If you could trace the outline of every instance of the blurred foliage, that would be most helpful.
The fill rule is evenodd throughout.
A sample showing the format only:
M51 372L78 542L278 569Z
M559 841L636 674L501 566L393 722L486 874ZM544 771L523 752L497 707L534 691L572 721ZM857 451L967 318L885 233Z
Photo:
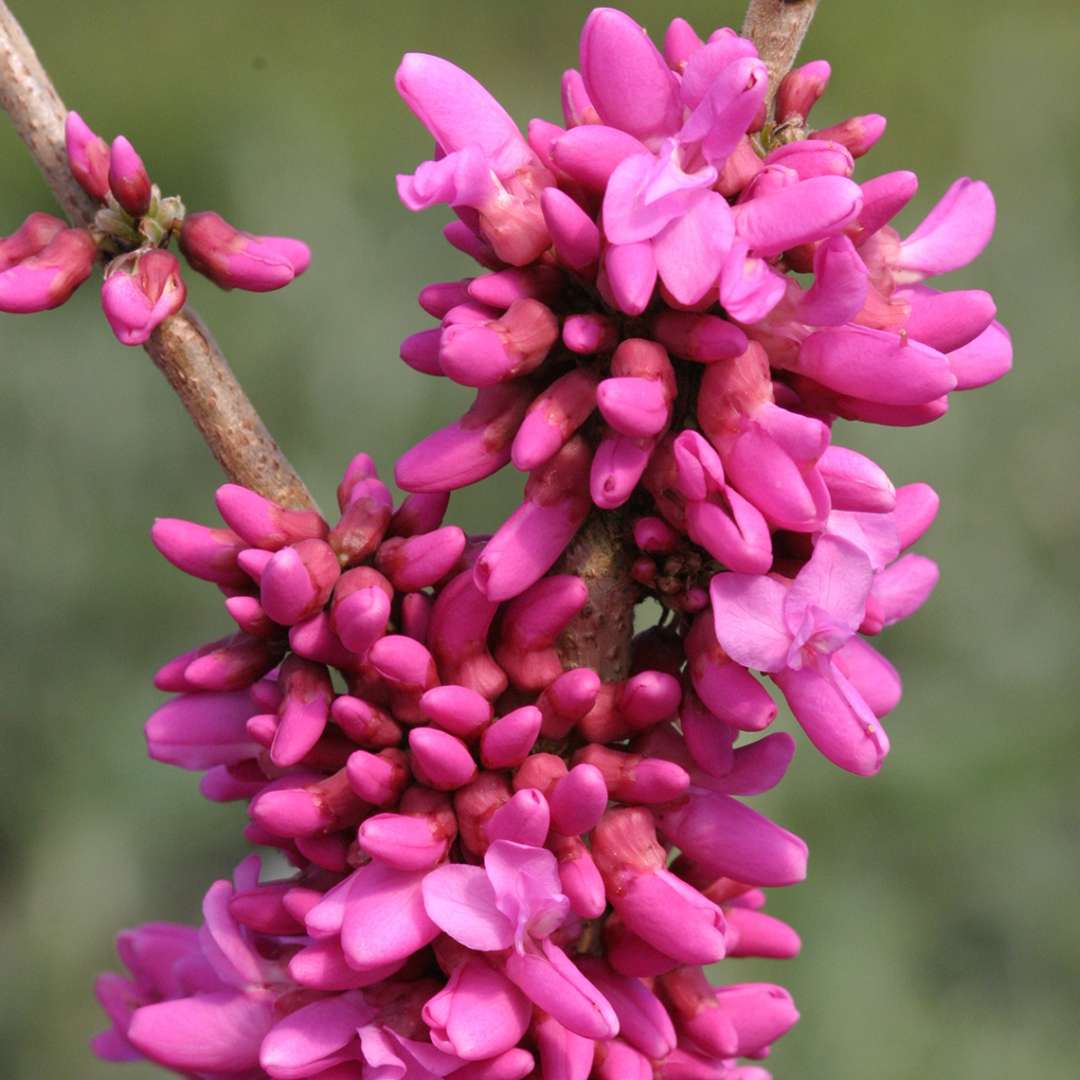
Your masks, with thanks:
M860 782L831 768L804 746L783 789L758 803L811 842L811 880L771 904L804 934L803 958L787 965L723 964L724 979L775 978L794 989L804 1020L773 1057L777 1080L888 1080L1075 1075L1075 1016L1080 1004L1080 813L1076 796L1077 724L1077 381L1070 313L1080 292L1075 182L1080 156L1074 85L1080 18L1071 0L878 4L825 0L803 56L831 60L834 84L814 117L822 125L867 110L889 115L890 133L857 175L915 168L923 186L902 224L914 224L957 174L988 179L998 196L1000 225L990 252L954 284L992 289L1017 345L1018 371L996 388L955 398L951 415L926 430L839 429L839 437L873 453L898 483L927 478L943 496L943 513L921 549L941 562L944 580L929 606L885 644L906 678L906 699L890 723L895 748L880 779ZM161 661L228 626L214 592L167 568L146 539L155 514L210 519L217 470L144 352L114 343L89 284L66 307L45 317L0 319L0 447L5 519L0 550L6 646L0 656L4 781L0 789L0 953L4 958L0 1075L13 1080L160 1076L150 1068L105 1066L89 1058L85 1040L103 1023L89 992L95 971L115 965L110 938L118 928L154 918L197 920L201 892L242 853L239 809L202 803L191 776L145 761L140 725L158 700L148 676ZM438 213L412 217L397 204L392 178L429 154L430 141L393 93L392 73L403 50L441 52L478 75L523 123L534 114L558 119L558 74L573 63L586 4L368 2L11 0L63 96L101 132L129 135L166 193L180 192L191 209L215 208L244 228L304 236L316 251L310 274L280 294L225 294L190 274L191 294L268 423L325 506L349 455L365 447L383 468L430 427L447 422L468 395L412 373L397 361L398 339L427 323L412 301L422 283L469 273L465 260L440 242ZM17 138L0 123L0 229L52 202ZM658 39L671 15L686 15L701 30L741 19L741 5L689 0L678 10L651 0L627 5ZM454 498L458 521L488 528L513 504L520 482L510 475Z

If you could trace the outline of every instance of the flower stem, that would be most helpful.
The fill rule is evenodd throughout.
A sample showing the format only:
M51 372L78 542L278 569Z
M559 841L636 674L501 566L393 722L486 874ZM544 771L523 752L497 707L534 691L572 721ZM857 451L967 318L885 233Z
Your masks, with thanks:
M144 347L179 397L227 477L289 508L314 508L311 495L266 428L204 324L189 307L162 323ZM25 33L4 1L0 0L0 103L41 170L50 189L73 225L85 227L92 223L98 205L82 190L68 168L64 132L67 111Z
M818 6L818 0L750 0L742 29L742 35L752 40L769 69L769 86L766 103L770 112L779 83L791 69Z

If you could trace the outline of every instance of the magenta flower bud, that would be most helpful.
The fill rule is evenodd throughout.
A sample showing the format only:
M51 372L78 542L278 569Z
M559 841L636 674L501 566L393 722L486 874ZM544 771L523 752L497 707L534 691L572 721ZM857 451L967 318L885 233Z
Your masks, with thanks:
M576 753L574 759L576 763L589 764L598 770L611 797L621 802L631 804L661 804L678 798L686 793L690 783L689 774L676 763L658 758L651 758L638 754L629 754L598 745L589 745Z
M711 872L751 884L774 886L793 884L806 879L807 846L801 839L731 797L722 795L695 795L676 807L660 812L658 816L660 828L667 837L691 858L702 863Z
M507 677L488 651L488 632L499 605L486 599L474 583L472 570L464 570L442 588L432 608L428 631L428 643L444 681L466 687L493 702L507 688Z
M442 333L442 328L433 328L409 335L401 343L399 353L401 359L409 366L420 373L432 376L440 376L444 375L439 356L439 350Z
M227 524L250 545L274 552L287 545L306 539L326 539L329 530L326 523L316 511L285 509L249 489L236 484L225 484L218 488L215 497L217 508Z
M887 119L879 114L867 114L849 118L841 123L818 131L814 133L815 139L830 140L838 143L847 148L855 159L864 155L880 140L884 134L887 124Z
M610 1002L619 1020L621 1038L650 1059L662 1059L676 1047L676 1034L667 1010L657 996L641 980L614 973L600 958L586 957L578 961L582 971Z
M515 467L523 471L532 471L547 462L561 449L588 418L595 408L598 377L595 372L579 368L559 377L533 400L514 438L511 448L511 459Z
M378 750L397 745L402 738L402 729L388 714L366 701L346 694L335 697L331 709L332 718L350 740L367 749Z
M567 836L554 833L549 836L547 845L558 860L558 869L561 889L568 899L573 913L584 919L600 918L607 905L604 883L588 849L578 836Z
M469 1061L487 1060L511 1051L527 1030L532 1011L529 1000L503 975L481 958L469 960L455 968L445 988L426 1002L421 1016L430 1029L432 1042L436 1048Z
M540 1058L540 1075L565 1078L569 1080L587 1080L591 1073L595 1054L594 1037L585 1037L569 1029L550 1015L545 1015L534 1024L534 1033Z
M652 977L671 970L680 965L676 960L647 943L631 930L619 914L615 913L608 916L604 926L604 942L607 961L615 972L628 977L641 978Z
M591 355L613 349L619 341L617 326L606 316L596 312L567 316L563 322L562 335L563 344L572 352L582 355Z
M678 488L686 500L686 519L688 536L732 570L754 574L766 573L772 562L772 542L768 524L761 511L726 484L721 457L701 435L689 430L681 433L674 441Z
M634 731L641 731L672 717L677 711L681 697L681 687L678 679L669 674L657 671L646 670L639 672L626 681L619 694L618 709L629 728Z
M275 622L288 626L298 622L318 612L329 598L340 575L341 566L332 548L322 540L311 539L299 541L277 551L263 570L260 580L260 598L264 609Z
M535 847L543 846L550 827L550 813L548 803L543 794L534 788L521 788L492 814L484 827L489 842L504 840Z
M184 694L165 703L150 716L145 725L145 734L149 756L155 760L194 770L208 769L214 766L235 764L255 756L259 749L247 734L246 723L254 710L246 691L228 693Z
M454 736L433 728L413 728L409 733L409 748L413 772L420 782L439 791L451 791L463 787L475 778L477 771L476 764L463 742Z
M925 286L916 285L894 292L894 300L904 300L910 304L910 314L904 328L910 337L942 352L949 353L968 345L990 326L996 313L996 307L990 294L980 290L959 290L940 292Z
M346 765L346 771L351 789L364 801L375 806L388 806L396 803L410 779L410 772L405 754L397 748L387 748L375 754L362 750L356 751L350 755Z
M896 504L896 490L883 470L867 457L847 448L830 445L819 460L819 469L828 489L834 510L885 513L892 511Z
M66 229L58 232L39 250L0 272L0 311L11 313L33 313L52 309L65 303L78 287L91 273L97 253L96 244L88 231L81 229ZM12 251L29 242L28 238L10 246ZM30 231L42 234L47 231L36 226ZM7 239L13 241L18 233Z
M180 246L191 266L224 289L240 288L250 291L270 291L283 287L305 271L310 260L310 254L305 244L286 238L256 236L236 229L213 211L186 215L180 235Z
M131 346L144 344L159 324L181 309L186 299L186 287L181 276L179 262L170 252L154 250L138 255L133 273L129 273L125 267L118 267L108 272L102 286L101 299L105 316L118 340L123 344Z
M267 883L236 891L228 901L228 913L239 923L260 933L283 935L304 933L303 920L298 920L284 905L284 896L293 887L291 882L283 881Z
M472 229L461 220L453 220L443 227L443 235L449 244L488 269L497 270L505 265L489 244Z
M607 807L608 799L608 790L603 772L587 760L576 764L569 772L554 785L549 798L553 827L557 832L567 836L574 836L589 832L599 821Z
M245 595L228 598L225 602L226 609L241 631L252 636L261 637L269 636L276 631L276 627L266 614L257 598Z
M498 772L480 772L476 780L454 793L453 802L462 845L465 851L478 858L482 857L489 844L486 831L487 822L499 807L509 800L512 794L508 780Z
M540 710L533 706L523 706L496 719L482 734L480 743L481 759L485 768L492 769L513 768L525 760L539 736L542 717Z
M799 1014L789 993L781 987L770 984L759 983L714 987L713 991L720 1009L726 1016L736 1032L737 1040L734 1052L737 1056L759 1057L768 1051L770 1044L787 1032L798 1020Z
M66 224L54 216L40 212L33 212L26 218L21 226L10 236L0 238L0 274L44 250L53 239L66 230Z
M1011 337L1005 327L995 320L976 338L962 347L949 353L947 358L951 369L957 380L956 390L974 389L991 383L1002 377L1011 369L1013 355Z
M249 814L256 824L279 837L295 838L308 837L335 831L356 818L363 811L363 805L344 781L344 776L335 776L319 782L318 774L294 774L266 786L250 804Z
M664 854L655 837L651 815L640 809L610 810L593 832L593 855L604 879L610 901L629 928L649 945L675 960L684 963L713 963L724 956L724 919L721 910L697 891L664 868Z
M537 705L543 716L542 734L549 738L561 738L566 736L576 723L585 717L596 704L603 687L602 681L596 672L588 668L577 668L567 671L559 676L544 689L537 701Z
M663 52L665 60L672 69L681 74L689 60L704 44L689 22L678 16L671 21L665 33ZM649 1056L659 1057L664 1055L657 1054Z
M614 1039L596 1045L592 1074L599 1080L653 1080L654 1070L652 1063L649 1059L619 1039Z
M254 548L245 548L237 554L237 565L245 574L247 578L257 584L261 581L262 573L273 556L272 552Z
M938 512L940 500L933 488L924 483L912 483L896 489L896 503L893 520L898 532L899 547L902 550L917 542L931 526Z
M488 700L475 691L459 685L444 685L429 690L420 698L420 707L426 718L444 730L465 740L473 740L488 726L492 718L492 708Z
M542 193L541 206L558 258L571 269L579 273L587 273L598 263L600 248L600 238L599 229L591 217L569 196L555 187L549 187Z
M334 602L330 612L330 625L345 647L358 656L363 656L387 630L387 624L390 618L390 605L394 596L393 586L378 571L368 566L358 566L342 574L334 590Z
M271 750L271 760L280 767L291 766L300 761L314 746L326 728L334 693L327 668L291 655L283 662L278 680L284 695L279 711L280 721Z
M419 306L427 313L440 321L452 308L469 300L468 286L471 280L467 278L456 281L432 283L422 288L417 298Z
M368 661L390 686L395 717L408 724L419 723L422 718L419 702L424 692L439 684L435 662L431 654L422 644L402 635L387 635L375 642L368 654Z
M766 166L781 165L795 172L802 181L817 176L841 176L850 177L855 168L851 153L841 144L815 138L810 138L786 144L771 151L765 160Z
M575 436L551 460L530 476L525 489L525 501L498 530L485 547L474 568L475 583L490 601L508 600L521 593L547 572L583 523L590 508L584 477L589 467L590 447L580 436Z
M572 129L552 144L552 159L558 169L586 188L597 194L603 193L613 172L626 159L637 154L649 153L644 144L632 135L615 127L598 124L590 124Z
M720 360L731 359L745 352L747 345L746 335L739 327L718 316L676 311L665 309L652 321L652 329L660 343L677 355L684 358L710 364Z
M551 266L538 265L526 268L513 267L478 276L470 281L468 288L468 298L483 307L495 309L495 313L506 311L515 301L528 298L538 300L548 304L558 300L564 289L563 275Z
M288 975L301 987L319 991L349 991L378 983L396 973L402 965L400 961L372 968L361 972L349 966L338 940L324 940L304 947L292 955L288 963ZM264 1040L264 1060L270 1068L274 1068L272 1055L277 1048L271 1040ZM280 1024L274 1029L283 1043L286 1033ZM334 1071L326 1070L331 1077Z
M800 122L805 120L809 115L813 106L826 90L831 73L831 66L825 60L816 60L795 68L784 77L779 86L776 99L776 119L781 122L794 119Z
M729 1058L734 1056L738 1047L738 1038L734 1024L720 1007L713 989L700 967L683 967L658 977L658 983L670 1005L680 1031L702 1050L715 1057Z
M108 144L99 136L95 134L75 111L68 111L65 122L65 137L67 158L72 174L84 190L95 199L104 203L109 190L110 154Z
M596 124L600 122L596 109L588 95L581 74L575 69L569 69L563 73L561 84L561 99L564 118L567 129L585 124Z
M681 726L686 745L694 764L703 771L713 777L724 777L731 769L733 762L732 746L740 730L732 725L725 723L707 709L695 693L689 691L684 697L680 714Z
M660 382L633 377L604 379L597 387L597 403L605 419L616 431L633 438L649 437L659 434L670 421L670 402L667 392Z
M728 957L750 957L788 959L797 956L801 950L801 941L798 934L787 924L762 912L735 906L725 907L727 951Z
M130 142L120 134L113 141L110 153L108 175L109 187L120 206L133 217L140 218L150 209L151 187L150 179L142 160Z
M599 507L606 510L616 509L627 502L648 465L657 439L638 439L622 435L607 427L593 458L589 478L589 492L594 503Z
M902 695L902 685L900 677L894 666L862 638L854 637L833 655L833 664L852 685L876 717L880 718L888 714L898 705Z
M329 615L323 610L316 614L290 627L288 633L289 645L293 652L308 660L347 671L354 667L357 657L345 647L335 632Z
M872 178L861 185L863 197L863 207L857 220L861 233L860 243L888 224L913 198L918 188L918 179L915 173L903 170Z
M380 547L376 556L376 566L391 582L396 590L403 592L415 591L433 585L448 574L460 558L465 548L465 534L457 526L445 526L432 532L405 538L396 537L386 540Z
M484 324L472 325L461 323L444 327L440 338L439 359L442 372L463 386L486 387L527 374L543 362L559 335L557 319L548 307L536 300L521 299L515 301L501 318Z
M509 603L504 610L495 652L496 658L518 688L525 690L542 690L563 674L563 665L555 647L558 637L588 600L588 590L581 580L571 575L557 575L543 578L527 591Z
M182 670L182 686L165 686L155 678L155 684L161 689L224 691L247 687L271 670L281 658L283 648L277 643L266 639L249 637L242 632L213 643L205 650L199 649L188 661Z
M840 328L819 330L805 340L800 348L797 367L799 372L839 393L887 405L912 406L931 402L955 388L957 380L950 370L947 358L935 349L902 336L854 325Z
M846 178L834 176L819 176L748 200L733 207L737 233L756 255L768 257L779 254L788 248L836 234L857 217L862 207L862 194L859 186Z
M611 245L605 249L603 260L603 271L614 306L624 313L632 316L641 315L649 305L657 282L658 272L653 245L648 241Z
M352 499L345 508L339 521L331 530L327 539L343 567L353 567L369 558L376 551L384 536L392 515L389 494L378 480L359 483Z
M449 845L447 837L442 835L435 821L429 817L384 813L367 818L360 826L357 836L359 847L372 857L401 870L431 869L444 859Z
M534 394L534 389L526 384L513 382L506 385L486 387L480 390L473 405L459 421L430 435L400 457L395 466L395 480L406 491L426 493L448 491L471 484L495 472L511 460L511 444Z
M747 135L743 135L737 142L731 153L720 169L716 189L727 198L737 195L750 185L764 169L764 164Z
M602 122L643 139L673 135L682 124L682 106L679 96L679 84L663 57L637 23L627 15L610 8L598 8L590 14L582 30L580 46L580 68L586 90Z
M237 558L244 546L240 538L229 529L207 527L179 519L160 518L155 521L150 534L153 544L166 559L180 570L193 576L226 587L238 587L248 583L248 577L238 565Z
M390 535L407 537L433 531L442 524L449 502L449 493L409 494L394 513L388 530Z
M871 594L872 599L880 605L884 624L888 626L907 618L924 604L939 580L940 572L934 561L917 554L906 554L876 576Z

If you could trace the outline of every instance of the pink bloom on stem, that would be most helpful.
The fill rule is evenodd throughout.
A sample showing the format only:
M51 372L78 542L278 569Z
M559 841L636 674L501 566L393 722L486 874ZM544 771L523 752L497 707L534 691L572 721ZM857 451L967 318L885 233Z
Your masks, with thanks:
M107 276L102 286L101 299L105 316L118 340L123 344L131 346L144 344L159 324L182 308L186 298L186 287L181 276L179 263L175 256L163 250L151 250L138 256L132 272L122 265Z
M65 138L68 163L73 175L86 192L97 200L104 202L109 191L110 152L107 142L92 131L78 113L73 110L68 112L65 122Z
M180 236L180 247L191 266L224 289L239 288L257 292L270 291L283 287L305 272L310 262L310 250L300 241L285 237L257 236L234 228L215 212L206 211L186 215Z
M31 251L14 263L3 258L0 273L0 311L11 313L34 313L55 308L66 302L78 287L91 273L97 254L96 243L85 229L66 229L56 231L41 247L36 244L51 231L51 224L35 219L32 223L28 220L21 229L3 242L13 256L20 251Z
M831 655L851 639L863 620L874 577L872 564L865 553L846 540L827 535L818 540L813 556L792 582L741 574L720 574L713 577L710 589L717 640L738 664L772 674L810 738L828 758L847 770L866 775L877 772L888 749L888 740L877 719L850 682L831 662Z

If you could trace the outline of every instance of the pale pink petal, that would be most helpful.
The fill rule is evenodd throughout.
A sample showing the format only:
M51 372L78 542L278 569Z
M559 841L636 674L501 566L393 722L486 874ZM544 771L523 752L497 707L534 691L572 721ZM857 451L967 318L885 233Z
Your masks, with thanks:
M439 928L469 948L479 951L496 951L510 947L514 941L514 925L496 906L496 892L483 868L458 864L446 864L429 873L423 883L424 906L429 916Z
M787 588L779 581L767 576L732 573L722 573L711 578L710 590L716 638L728 656L744 667L762 671L775 671L784 667L791 640L783 615Z

